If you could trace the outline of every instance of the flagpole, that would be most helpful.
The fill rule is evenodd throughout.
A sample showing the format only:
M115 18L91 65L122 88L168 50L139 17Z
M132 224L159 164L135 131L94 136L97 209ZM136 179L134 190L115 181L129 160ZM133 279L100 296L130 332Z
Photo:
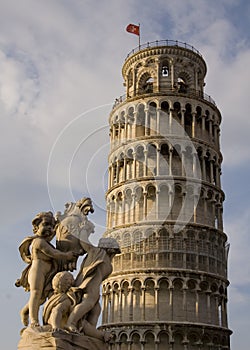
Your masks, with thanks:
M140 23L138 23L139 27L139 50L140 48Z

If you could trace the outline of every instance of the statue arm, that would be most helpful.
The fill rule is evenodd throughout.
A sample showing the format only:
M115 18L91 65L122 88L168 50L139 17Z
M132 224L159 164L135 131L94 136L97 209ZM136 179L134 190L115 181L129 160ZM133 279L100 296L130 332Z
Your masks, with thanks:
M74 257L74 253L72 252L63 252L55 248L47 242L45 240L41 239L38 244L38 239L37 241L38 245L36 248L49 257L57 260L62 259L72 260Z
M85 241L80 240L80 244L84 250L85 251L88 253L91 252L89 251L94 249L92 248L96 248L96 247L92 245L92 244Z

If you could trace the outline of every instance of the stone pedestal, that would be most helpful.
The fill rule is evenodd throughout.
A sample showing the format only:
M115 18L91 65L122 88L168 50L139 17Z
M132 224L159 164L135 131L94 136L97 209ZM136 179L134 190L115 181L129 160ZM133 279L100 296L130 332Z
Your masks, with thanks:
M80 334L75 334L67 333L63 331L59 331L53 332L42 329L42 327L35 329L28 327L22 332L20 340L18 346L18 350L76 350L108 350L108 346L101 340Z

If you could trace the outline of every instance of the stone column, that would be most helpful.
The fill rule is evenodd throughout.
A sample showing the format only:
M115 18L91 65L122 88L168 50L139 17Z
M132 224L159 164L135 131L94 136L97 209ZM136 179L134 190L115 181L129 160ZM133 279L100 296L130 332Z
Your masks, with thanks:
M119 286L118 291L118 318L117 316L118 322L122 322L122 290Z
M134 112L134 121L132 125L132 138L135 138L136 136L137 123L138 113L136 112Z
M159 320L159 287L156 286L155 289L155 319L158 320Z
M212 224L214 227L215 223L215 205L216 201L213 197L211 200L212 206Z
M107 293L103 291L102 294L102 302L103 318L103 323L107 323L107 303L106 301L107 297Z
M222 231L223 231L223 221L222 216L223 208L221 204L218 208L218 229Z
M114 301L115 293L113 289L111 289L110 292L111 298L110 313L110 320L109 322L113 323L114 321Z
M125 181L126 180L127 172L127 159L125 155L124 154L124 158L123 162L124 160L123 171L123 179L121 180Z
M219 165L217 162L215 165L215 182L216 186L220 187L220 172Z
M112 166L109 166L108 179L108 188L111 188L111 172Z
M209 119L209 140L212 140L212 121L213 120Z
M141 341L140 343L141 349L139 350L143 350L146 348L144 346L146 342L145 341Z
M189 319L187 317L187 302L188 304L187 296L187 292L188 288L185 280L182 290L183 290L183 308L185 320Z
M211 295L211 291L209 291L205 294L207 294L207 317L208 323L211 323L211 301L210 303Z
M160 173L159 169L160 171L160 150L161 149L157 148L156 153L156 174L154 175L158 176Z
M132 155L133 155L133 165L132 178L135 179L136 179L136 174L137 176L136 171L137 162L136 159L136 154L134 151Z
M145 134L146 136L150 134L149 125L149 113L148 109L145 109Z
M129 320L132 321L133 319L133 287L130 286L129 289L130 296L129 307Z
M117 160L116 165L116 184L120 183L119 182L119 178L120 166L120 162L121 161Z
M135 222L135 193L132 193L131 197L132 195L132 222Z
M120 145L121 139L121 123L119 120L118 125L118 142Z
M174 109L170 108L169 113L169 134L172 134L172 125L173 117L172 112L173 114L173 110Z
M121 209L122 212L121 213L122 219L121 217L121 222L124 226L125 222L125 199L123 194L122 198L122 202Z
M145 321L145 306L146 308L145 301L145 291L146 289L144 285L141 287L142 293L142 321Z
M160 131L160 113L161 109L160 108L156 108L156 135L159 135Z
M147 192L145 192L147 191L143 192L143 220L146 220L147 218Z
M111 163L110 172L110 186L111 188L114 184L114 167L113 163Z
M195 318L196 322L199 322L199 295L200 289L196 289L196 301L195 314Z
M185 175L185 155L183 150L181 148L181 160L182 174L181 174L183 178Z
M204 224L208 224L207 211L207 202L208 198L206 194L204 197Z
M156 190L155 197L155 205L154 216L157 221L159 218L159 195L160 191L158 190Z
M172 284L169 288L170 290L170 296L169 294L170 300L169 299L170 306L170 320L173 321L173 290L174 288Z
M173 207L172 209L173 203L173 192L171 189L169 192L169 204L170 212L171 214Z
M206 116L204 115L202 115L202 135L203 139L205 135L205 122Z
M173 148L170 148L169 151L169 175L172 176L172 166L173 152Z
M196 134L195 130L196 124L195 123L196 119L195 121L196 114L194 111L192 114L192 137L195 138Z
M143 175L145 178L148 174L148 152L145 148L144 153L144 161L143 165L144 167L143 171Z
M214 160L212 159L210 159L210 182L213 184L215 182L214 175L213 166L214 168Z
M126 113L125 118L124 133L124 139L127 140L128 138L128 116Z
M192 164L193 177L196 178L197 176L197 156L196 154L192 154L192 162L193 166Z
M119 208L118 207L117 197L116 199L115 197L114 202L115 206L114 204L115 209L114 214L114 222L113 226L117 226L118 222L118 214L119 216L118 211Z
M206 169L205 158L203 154L202 154L201 158L202 164L202 177L203 181L206 181Z
M219 302L218 298L219 300L219 296L217 293L215 297L216 309L216 317L215 324L219 325Z
M116 136L116 131L115 124L112 124L112 142L113 140L112 144L114 144Z
M182 135L186 134L185 133L185 109L182 109L181 112L181 121L182 131Z

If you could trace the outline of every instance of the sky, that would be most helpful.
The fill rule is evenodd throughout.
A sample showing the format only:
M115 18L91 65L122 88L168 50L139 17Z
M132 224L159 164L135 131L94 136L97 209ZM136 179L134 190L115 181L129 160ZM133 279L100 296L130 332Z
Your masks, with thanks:
M224 228L230 243L229 268L229 327L234 331L231 339L232 349L249 350L250 278L249 230L250 222L250 189L248 184L250 169L250 120L249 116L250 104L249 84L250 78L250 2L246 0L125 0L18 0L0 0L0 96L1 164L0 181L2 202L1 207L1 259L3 280L0 287L1 333L1 345L7 350L17 348L21 326L19 311L26 302L29 295L13 285L24 267L18 252L18 247L23 238L32 234L31 220L40 211L63 211L65 202L74 201L87 194L93 199L95 211L90 218L97 228L92 241L97 241L105 230L105 196L108 164L109 138L108 116L115 99L124 93L121 69L127 54L139 44L137 36L127 33L124 28L130 23L141 24L141 43L164 39L180 40L194 46L203 55L208 67L205 92L213 97L222 114L221 143L223 156L222 185L226 195L224 206Z

